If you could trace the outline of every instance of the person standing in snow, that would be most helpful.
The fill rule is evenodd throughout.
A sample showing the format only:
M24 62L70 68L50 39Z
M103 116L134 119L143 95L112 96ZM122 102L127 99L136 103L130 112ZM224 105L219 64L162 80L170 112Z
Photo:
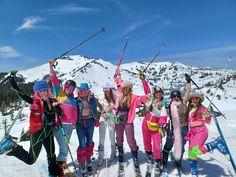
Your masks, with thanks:
M77 150L77 158L80 164L81 168L81 172L83 176L87 176L87 172L91 173L92 171L92 162L91 157L93 153L94 144L93 140L94 126L99 126L98 114L97 107L99 107L100 111L103 113L105 113L101 105L91 92L90 88L87 83L81 83L79 87L78 96L77 98L76 96L76 101L78 112L77 118L76 129L79 141L79 146ZM86 163L87 165L87 170L86 167Z
M170 119L167 125L167 131L166 142L164 146L163 153L163 172L167 173L167 169L168 157L171 150L174 145L174 152L175 164L179 172L180 172L181 168L181 162L183 157L184 149L186 142L184 138L187 134L188 130L188 122L186 114L187 112L187 104L189 96L191 89L191 79L188 77L186 77L187 85L186 83L185 92L183 98L181 92L178 90L174 90L172 91L170 96L171 100L170 103L167 108L169 115Z
M189 140L189 145L188 156L191 169L192 176L198 176L197 161L197 156L213 151L214 149L218 149L219 151L225 155L228 153L227 149L222 139L221 138L217 138L217 139L208 143L204 144L206 141L208 137L208 130L205 124L211 122L211 114L210 110L203 106L202 103L204 101L204 97L201 93L194 92L190 94L189 98L189 102L187 112L189 124L189 131L186 136L185 138L188 142Z
M61 115L60 107L56 106L57 101L50 97L50 92L49 87L47 81L43 80L39 81L36 81L33 87L34 93L34 99L26 95L19 89L13 76L9 79L13 89L21 99L30 104L31 104L30 113L30 145L29 152L23 149L23 147L17 144L9 137L5 139L0 148L0 154L6 150L8 156L13 156L24 162L29 165L34 164L38 157L41 151L42 145L43 145L45 149L47 154L48 164L48 170L50 175L54 176L58 176L61 172L56 163L56 159L54 142L53 129L57 117Z
M106 84L103 88L104 95L105 99L101 101L102 107L104 108L104 112L102 113L100 117L99 136L99 143L98 150L99 152L98 163L101 167L104 157L104 144L106 135L106 131L108 127L110 143L111 147L110 162L112 162L116 156L116 152L115 135L115 101L116 97L115 94L114 87L108 84Z
M135 167L139 167L138 156L138 151L139 147L137 145L134 135L134 126L133 122L135 117L135 109L142 104L144 104L148 101L148 97L147 95L139 96L133 94L132 91L133 86L132 82L128 81L123 81L120 74L119 70L118 70L115 75L115 83L116 83L119 94L117 94L116 103L116 116L117 114L116 120L116 137L117 145L119 153L118 155L119 159L119 163L122 164L124 151L123 150L124 132L126 133L127 141L132 153L134 164ZM145 92L146 93L149 88L147 82L143 78L142 82Z
M57 161L58 165L62 172L59 177L64 177L64 175L63 171L66 164L68 153L68 148L66 143L70 140L72 134L73 128L76 123L77 119L77 109L76 100L74 99L74 95L73 93L76 87L76 83L72 80L67 80L64 85L65 86L61 87L59 81L53 68L53 66L55 62L55 60L51 60L49 61L50 73L50 80L52 84L53 88L54 97L56 97L58 101L59 105L62 110L64 114L60 117L61 123L61 124L57 125L59 126L54 128L54 136L55 136L59 146L59 153L57 157ZM66 142L65 138L63 135L62 128L64 129L66 136L66 137L68 141Z
M147 165L146 177L147 177L151 176L153 159L154 159L154 162L155 176L159 176L161 173L161 148L162 142L161 144L162 139L165 135L164 125L166 124L167 116L167 112L165 108L166 101L163 96L164 94L163 90L159 87L158 86L154 86L152 91L152 95L149 97L149 101L147 104L147 112L143 120L142 125L142 129L144 148L146 153Z

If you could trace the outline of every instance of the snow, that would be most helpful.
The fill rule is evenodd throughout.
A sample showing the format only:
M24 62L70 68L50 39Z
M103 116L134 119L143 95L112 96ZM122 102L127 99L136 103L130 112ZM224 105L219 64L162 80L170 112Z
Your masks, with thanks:
M94 60L76 55L78 56L69 56L74 60L58 60L58 66L55 68L63 82L69 79L73 79L78 83L85 81L92 85L92 90L98 98L102 98L102 87L108 82L113 85L113 77L116 66L110 63L100 59L86 67L82 72L76 72L77 69L85 64ZM179 84L184 82L184 73L191 73L194 81L200 86L210 82L214 83L213 86L205 87L200 90L205 94L209 88L212 94L218 85L220 79L224 78L235 73L231 70L215 70L207 68L193 68L179 63L160 62L151 64L148 70L147 78L156 77L153 73L155 71L159 72L163 67L166 70L161 73L157 84L169 90L171 82L176 83L171 86L179 88ZM218 89L217 92L221 97L220 101L215 97L213 102L227 118L219 117L217 118L224 134L234 160L236 159L236 143L234 135L236 134L236 125L235 123L236 111L235 107L236 103L236 87L235 80L231 80L223 85L224 90ZM0 155L0 177L13 177L17 176L32 177L42 177L47 176L47 163L45 150L43 148L35 164L28 166L16 158L4 155ZM230 163L226 157L216 151L214 153L210 153L200 156L198 166L201 177L212 177L235 176L234 172ZM144 92L140 87L141 83L137 75L133 74L138 72L136 69L143 69L148 65L144 63L134 62L121 65L121 72L124 80L129 79L134 83L134 93L140 95ZM139 158L141 171L143 176L145 175L146 166L145 161L145 155L141 128L142 118L136 117L134 124L135 128L135 135L137 143L139 147ZM42 79L45 75L49 74L49 68L47 63L18 73L24 76L27 82L33 81L38 79ZM25 116L23 121L18 120L11 131L11 135L18 137L23 129L27 131L28 123L29 108L27 106L23 111ZM134 176L133 165L130 150L125 139L124 143L125 157L125 174L130 177ZM110 168L105 168L107 163L104 163L104 167L100 172L99 176L117 176L118 163L113 163ZM76 159L76 150L78 146L78 141L75 129L70 142L70 146L74 159ZM209 126L208 124L209 135L208 142L219 136L213 120ZM183 167L185 172L185 176L190 177L190 170L187 158L187 153L184 154ZM174 166L174 162L169 159L169 164L168 169L171 177L176 176L177 172ZM110 152L109 138L106 137L105 144L105 157L109 158ZM97 149L99 138L98 128L95 128L94 137L95 149ZM20 143L25 149L29 149L29 142L22 142ZM0 128L0 138L4 133L3 126L1 123ZM6 118L10 125L10 116L6 116L1 118ZM209 102L206 98L203 104L207 106ZM58 146L55 139L56 151L58 155ZM205 77L200 77L206 73L210 74ZM210 92L207 96L212 99ZM71 161L70 157L68 155L68 161ZM96 159L97 155L95 152L94 156ZM177 67L177 72L173 69ZM192 86L194 90L197 88ZM163 145L165 140L163 138ZM184 148L187 150L187 146Z

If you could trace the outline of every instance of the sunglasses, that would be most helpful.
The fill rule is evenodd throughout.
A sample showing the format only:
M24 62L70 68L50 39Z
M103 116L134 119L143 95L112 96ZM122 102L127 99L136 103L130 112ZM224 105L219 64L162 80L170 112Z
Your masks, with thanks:
M192 100L200 100L200 98L198 97L192 97Z
M180 98L180 96L176 95L174 95L173 98Z

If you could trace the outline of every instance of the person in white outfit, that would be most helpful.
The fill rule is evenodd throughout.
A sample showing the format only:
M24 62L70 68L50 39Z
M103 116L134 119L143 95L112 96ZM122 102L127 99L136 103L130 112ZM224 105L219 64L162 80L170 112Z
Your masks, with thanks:
M115 92L114 87L108 84L106 84L103 88L104 96L104 100L103 98L100 102L103 108L104 108L104 112L101 113L99 131L99 144L98 149L99 153L98 162L99 165L102 165L104 157L104 144L106 135L107 127L109 132L110 146L111 144L110 162L113 161L116 156L116 152L115 135Z

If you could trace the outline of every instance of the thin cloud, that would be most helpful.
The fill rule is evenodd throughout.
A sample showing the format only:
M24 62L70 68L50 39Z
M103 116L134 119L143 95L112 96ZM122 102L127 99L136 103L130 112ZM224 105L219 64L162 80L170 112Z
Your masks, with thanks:
M40 22L44 21L45 19L46 18L42 18L37 16L33 17L35 16L32 16L24 18L24 22L17 28L17 31L25 30L29 29L36 28L36 25Z
M233 46L229 46L223 47L215 48L203 50L190 52L176 54L166 55L162 57L164 58L177 58L198 57L216 56L220 53L231 52L236 52L236 45L231 45Z
M65 14L75 13L86 12L96 12L100 10L98 9L86 7L84 7L74 4L68 4L66 5L55 8L44 10L41 12L45 12L52 15Z
M13 48L9 46L0 46L0 58L13 58L21 56L23 56Z
M124 35L131 32L136 30L141 27L145 25L150 21L146 19L143 19L145 20L135 22L128 25L128 27L124 30L125 31L121 34Z

